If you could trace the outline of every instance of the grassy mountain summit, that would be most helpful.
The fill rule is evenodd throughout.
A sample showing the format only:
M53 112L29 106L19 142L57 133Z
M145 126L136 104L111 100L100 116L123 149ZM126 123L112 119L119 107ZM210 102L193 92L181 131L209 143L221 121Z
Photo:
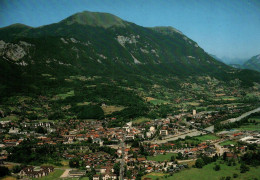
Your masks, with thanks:
M94 13L85 11L71 16L57 23L34 28L15 25L0 29L0 102L14 103L12 98L30 96L30 103L39 103L36 99L43 96L46 103L52 105L49 119L72 117L79 113L81 109L94 110L100 114L94 117L103 117L101 110L97 107L104 103L123 111L112 115L129 119L141 116L148 116L155 117L161 114L167 114L168 109L176 108L172 101L184 99L199 99L203 102L212 101L213 94L218 92L241 93L251 87L258 88L256 84L260 83L260 73L248 70L241 70L230 67L208 55L198 44L177 30L171 27L160 27L148 28L139 26L133 23L127 22L113 15L105 13ZM157 110L149 101L159 102L170 102L162 105L163 109ZM36 107L41 109L37 118L43 118L46 114L44 110L48 111L45 106L41 107ZM82 104L96 107L79 108ZM85 114L79 117L90 117ZM161 101L156 101L155 98L162 99ZM25 101L16 100L21 103ZM6 108L8 104L1 107Z
M90 26L107 28L114 26L123 27L125 27L127 23L118 17L114 15L107 13L91 12L87 11L83 11L83 12L75 14L61 21L61 22L66 24L69 25L76 23L83 25L88 25Z

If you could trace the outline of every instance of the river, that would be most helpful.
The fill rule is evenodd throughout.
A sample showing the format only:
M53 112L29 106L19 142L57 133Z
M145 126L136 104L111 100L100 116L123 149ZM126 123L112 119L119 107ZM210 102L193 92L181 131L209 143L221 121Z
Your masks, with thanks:
M255 109L245 113L240 116L236 118L233 118L220 122L224 124L225 123L227 123L239 121L244 118L252 114L253 113L258 112L260 111L260 107L259 107ZM210 126L206 128L204 129L208 131L214 132L214 125Z

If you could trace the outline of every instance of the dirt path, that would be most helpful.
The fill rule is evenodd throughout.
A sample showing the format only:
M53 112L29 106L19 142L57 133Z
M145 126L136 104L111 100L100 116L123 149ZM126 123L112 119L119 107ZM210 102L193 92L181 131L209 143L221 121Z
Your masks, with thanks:
M66 169L62 175L61 174L60 178L67 178L69 174L69 171L72 169Z
M178 160L178 163L183 163L197 160L197 158L193 159L183 160Z

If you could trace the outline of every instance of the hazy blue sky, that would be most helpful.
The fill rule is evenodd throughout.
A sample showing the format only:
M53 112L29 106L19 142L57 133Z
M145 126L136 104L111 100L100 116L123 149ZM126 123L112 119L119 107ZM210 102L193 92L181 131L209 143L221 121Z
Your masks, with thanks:
M145 27L160 26L172 26L181 31L186 35L197 42L205 51L220 57L226 56L231 58L238 57L246 58L260 53L260 0L0 0L0 28L15 23L21 23L35 27L52 23L57 22L77 12L80 12L85 10L99 12L108 12L118 16L123 19Z

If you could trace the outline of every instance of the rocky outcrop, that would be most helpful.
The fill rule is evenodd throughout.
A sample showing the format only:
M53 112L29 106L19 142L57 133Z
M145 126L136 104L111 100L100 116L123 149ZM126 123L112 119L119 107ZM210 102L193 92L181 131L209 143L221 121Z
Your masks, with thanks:
M29 48L33 45L23 41L18 41L20 42L16 44L14 43L7 43L2 40L0 40L0 56L1 56L5 59L11 60L15 62L19 61L21 59L26 56L29 52Z

